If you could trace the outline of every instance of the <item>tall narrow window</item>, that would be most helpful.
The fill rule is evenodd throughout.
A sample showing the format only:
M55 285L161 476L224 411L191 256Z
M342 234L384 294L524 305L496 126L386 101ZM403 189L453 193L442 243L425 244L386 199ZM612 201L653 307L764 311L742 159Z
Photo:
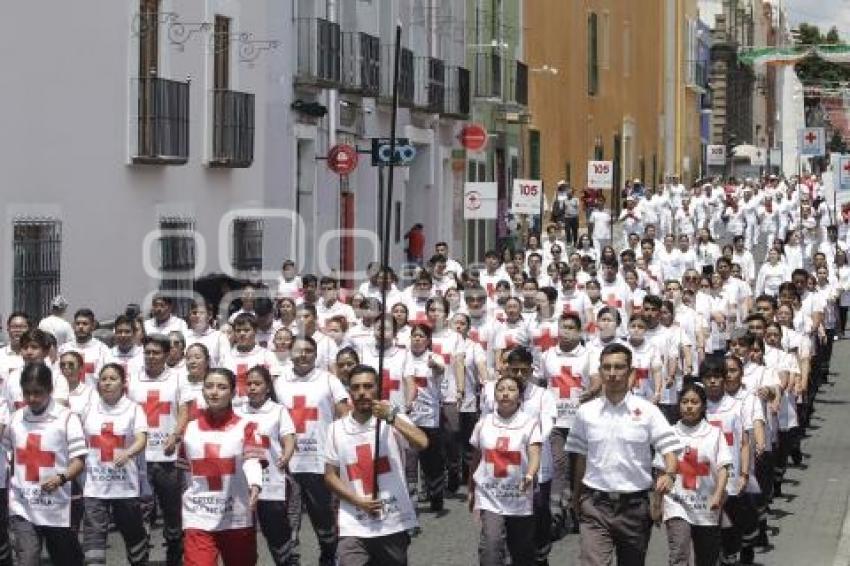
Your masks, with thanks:
M13 281L14 309L24 311L36 320L48 314L50 301L60 292L60 266L62 235L60 222L53 220L20 220L13 223L13 252L14 256Z
M598 94L599 86L599 81L598 20L597 14L592 12L588 15L587 30L587 50L588 94L592 96Z
M631 76L632 58L632 23L627 19L624 23L622 36L623 48L623 75L626 79Z
M215 15L215 21L214 44L214 88L217 90L227 90L229 87L230 63L230 34L231 18L219 15Z
M170 293L173 299L174 311L177 316L186 316L188 313L193 285L191 274L195 267L195 223L193 219L176 217L178 218L161 218L159 225L161 232L160 241L160 271L161 275L160 290Z
M159 28L159 0L140 0L139 27L139 77L143 79L157 76L158 70Z

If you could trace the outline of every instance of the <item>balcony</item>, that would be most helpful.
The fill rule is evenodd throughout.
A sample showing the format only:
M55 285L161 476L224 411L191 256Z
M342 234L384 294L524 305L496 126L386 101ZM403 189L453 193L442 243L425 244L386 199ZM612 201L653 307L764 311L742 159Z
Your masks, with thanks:
M446 77L446 69L443 60L431 57L416 57L414 62L415 68L415 85L416 89L414 107L424 110L429 113L438 114L443 112L445 101Z
M496 53L477 53L475 56L475 81L474 96L478 99L485 99L489 101L501 102L502 96L502 70L503 60L501 56Z
M528 107L528 68L526 64L520 61L513 61L509 68L508 87L510 90L508 97L508 102L521 106Z
M449 67L446 71L445 101L442 114L445 116L461 119L467 119L470 114L470 74L469 70L462 67Z
M340 91L368 97L376 97L380 93L381 65L381 51L379 38L360 32L343 32L342 37L342 73Z
M135 164L152 164L175 165L185 164L188 160L189 152L189 83L153 77L132 80L131 89L136 111L131 121L131 138L133 146L131 152L131 161Z
M341 80L341 64L342 40L339 24L319 18L300 18L295 20L296 42L296 64L295 83L299 86L319 88L336 88L340 86Z
M254 154L255 106L255 98L254 94L245 93L227 90L213 90L212 95L213 124L212 153L209 163L211 167L243 168L252 165Z
M413 107L415 100L415 59L412 51L407 48L401 48L399 75L399 105L403 107ZM380 80L381 80L380 101L386 103L392 103L394 71L394 61L395 45L384 45L382 48Z

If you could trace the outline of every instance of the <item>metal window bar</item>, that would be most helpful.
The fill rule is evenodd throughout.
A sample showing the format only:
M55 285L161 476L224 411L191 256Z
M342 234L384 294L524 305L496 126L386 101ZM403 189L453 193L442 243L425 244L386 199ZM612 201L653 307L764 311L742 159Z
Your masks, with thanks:
M522 106L528 106L528 68L526 64L520 61L514 61L510 67L512 76L510 77L509 84L512 91L510 101Z
M244 272L261 271L263 266L263 235L264 225L261 219L236 219L233 224L233 248L232 266L238 271Z
M195 224L193 220L187 219L161 219L159 229L165 233L160 237L160 270L161 274L160 291L175 291L172 299L174 311L179 317L188 315L191 299L189 295L193 288L193 281L189 273L195 269L195 242L194 238Z
M377 96L380 90L380 39L362 32L343 32L342 37L341 76L341 91L346 92L357 93L367 96Z
M399 104L403 107L412 107L416 99L415 59L412 50L402 47L400 58L399 81ZM393 84L393 77L395 46L392 44L382 45L380 79L381 85L379 98L386 103L392 100Z
M212 94L213 100L213 141L211 165L229 167L249 167L253 161L254 153L255 111L255 94L225 90L214 90Z
M475 96L478 98L495 99L502 99L502 58L499 54L493 53L477 53L475 57L476 68L475 69Z
M340 25L320 18L297 18L295 22L297 43L296 54L296 81L305 84L310 84L318 86L339 86L341 79L342 40Z
M14 308L25 312L35 320L47 315L53 297L59 294L61 281L61 259L62 227L60 221L50 220L20 220L13 223L13 296Z
M435 58L428 58L428 84L427 95L428 108L431 113L442 113L444 109L446 89L446 69L443 61Z
M137 115L134 121L136 128L136 146L133 158L136 163L171 163L180 164L188 162L189 148L189 123L190 87L189 83L153 77L144 77L134 80L134 87L137 93Z

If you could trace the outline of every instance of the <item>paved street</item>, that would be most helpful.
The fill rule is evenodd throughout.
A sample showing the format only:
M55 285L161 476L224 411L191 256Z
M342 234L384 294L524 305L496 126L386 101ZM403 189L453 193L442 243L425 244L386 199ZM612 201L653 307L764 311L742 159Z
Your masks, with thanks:
M844 375L833 376L831 383L822 388L810 433L802 445L806 457L801 467L790 467L782 496L774 502L770 524L774 529L771 536L772 549L756 555L756 563L766 566L832 565L834 559L847 509L850 480L850 436L846 433L850 426L850 372L844 371ZM414 540L410 554L411 566L430 566L437 563L452 566L465 566L476 563L477 529L463 502L459 500L448 501L444 516L438 518L425 511L421 516L422 534ZM550 564L574 564L578 555L577 536L571 535L554 546ZM666 564L666 543L663 528L653 532L648 565ZM303 534L303 564L316 564L317 546L307 520ZM839 371L850 366L850 342L840 342L834 353L832 368ZM123 544L117 535L110 536L109 564L117 564L123 561ZM164 557L157 529L153 559L160 560ZM272 565L263 542L260 536L261 565Z

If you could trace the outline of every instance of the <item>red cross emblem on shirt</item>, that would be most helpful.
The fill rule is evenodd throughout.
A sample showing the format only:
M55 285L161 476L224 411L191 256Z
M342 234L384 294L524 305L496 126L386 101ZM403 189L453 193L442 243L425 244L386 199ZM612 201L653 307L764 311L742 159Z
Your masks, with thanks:
M572 368L569 366L562 366L560 369L560 373L552 377L551 383L551 387L557 390L559 398L571 398L572 391L582 389L582 383L580 377L572 374Z
M236 370L236 392L237 396L242 397L247 396L247 374L249 370L249 366L246 364L238 364Z
M417 310L413 319L408 322L412 325L415 324L422 324L430 327L431 326L430 322L427 317L427 314L423 311Z
M55 452L41 451L41 434L33 433L28 433L25 448L16 448L15 453L15 457L18 465L24 466L25 470L25 480L29 482L40 482L40 468L49 468L55 466Z
M203 454L203 458L195 459L191 460L192 477L202 477L206 479L209 491L222 491L223 487L223 477L233 475L236 469L235 457L225 458L220 457L221 444L204 443Z
M558 342L557 338L552 334L550 329L547 327L541 330L534 338L533 341L534 345L544 352L557 344Z
M578 312L573 309L572 306L572 301L568 301L563 304L562 311L563 314L578 314Z
M160 391L156 390L148 390L146 400L141 404L146 416L148 427L160 427L160 417L164 415L169 415L171 411L171 402L160 401Z
M610 307L622 308L623 302L614 294L609 294L605 302L606 305Z
M375 463L372 450L369 444L356 445L355 451L357 458L354 463L346 465L346 472L350 481L360 481L362 486L364 496L370 496L375 492L374 477L376 466L378 475L389 473L391 470L389 459L385 456L379 457Z
M95 449L100 450L100 458L101 462L114 462L115 448L125 448L125 436L116 436L114 433L114 425L112 422L102 423L100 435L92 435L90 438L90 445Z
M708 422L709 424L716 427L720 429L724 436L727 446L733 446L734 442L734 435L732 432L728 432L723 429L722 422L721 420L713 420Z
M649 379L649 372L648 368L634 368L635 378L635 386L639 388L643 387L645 382Z
M200 418L201 410L198 403L196 399L192 399L187 403L188 407L189 420L191 421Z
M697 489L697 482L699 477L707 477L710 473L710 468L708 462L699 462L698 457L698 450L694 448L686 448L684 457L678 461L678 467L679 473L682 477L682 484L685 489L693 491Z
M518 343L514 336L508 333L505 337L505 349L512 349L518 345Z
M487 341L482 339L481 338L480 333L478 329L473 328L469 332L469 336L470 340L479 344L483 349L487 350Z
M438 342L432 342L432 352L437 355L442 356L444 364L447 366L449 366L451 362L451 352L443 352L443 344Z
M390 396L393 391L399 391L401 386L401 382L392 378L389 368L384 368L382 372L381 381L381 400L389 400Z
M494 449L484 449L484 454L485 462L492 464L494 469L493 473L495 478L504 478L508 476L508 467L512 465L517 466L521 465L521 453L518 451L513 451L509 450L509 443L510 439L507 437L499 437Z
M96 370L95 363L87 361L84 364L83 371L81 377L81 381L85 382L88 375L89 376L93 376Z
M423 389L428 387L429 383L428 377L424 376L413 376L413 380L417 388L423 388Z
M316 407L309 407L306 403L306 397L302 395L293 396L292 406L289 410L291 418L295 427L296 433L305 433L307 421L314 422L318 420L318 411Z
M486 289L487 296L492 299L495 296L496 290L495 284L491 283L493 282L488 282L485 287Z

